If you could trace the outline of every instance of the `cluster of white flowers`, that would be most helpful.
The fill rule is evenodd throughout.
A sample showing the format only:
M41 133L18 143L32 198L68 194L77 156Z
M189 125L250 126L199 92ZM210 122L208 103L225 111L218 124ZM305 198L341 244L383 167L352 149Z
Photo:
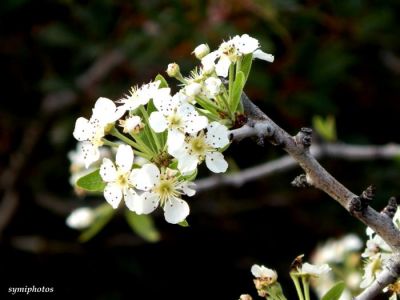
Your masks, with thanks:
M101 97L95 103L90 119L81 117L77 119L73 135L80 143L79 158L73 157L84 163L85 167L94 170L86 176L97 176L97 180L78 180L78 187L87 188L86 184L101 181L102 185L90 188L96 190L101 189L107 202L116 210L123 199L128 209L138 214L149 214L159 207L163 208L166 221L172 223L184 222L190 211L188 203L181 198L195 194L193 181L197 174L197 167L204 162L208 169L215 173L227 172L228 164L222 153L230 144L229 131L235 123L237 115L244 114L237 102L237 96L232 94L233 86L226 86L220 77L229 78L229 85L236 84L236 94L238 86L243 89L244 72L248 77L253 57L273 62L273 56L261 51L259 41L245 34L222 43L217 50L210 52L210 48L204 44L196 47L193 53L200 61L201 65L192 70L189 77L182 76L178 64L168 65L167 74L177 79L182 85L175 94L160 74L150 83L134 87L121 99L114 101ZM96 163L101 159L100 150L105 147L114 149L115 159L108 157L102 159L100 167ZM237 73L243 73L236 79Z
M323 244L318 246L311 258L311 262L315 264L323 264L327 263L332 266L333 270L334 271L321 278L318 282L311 282L313 288L319 297L320 299L337 281L342 280L346 283L346 287L339 299L342 300L348 300L352 299L354 294L358 292L361 279L360 266L361 262L359 250L361 249L363 244L360 238L354 234L349 234L337 239L330 239Z
M366 243L366 247L362 255L365 259L364 270L364 274L360 283L360 287L364 289L371 285L382 270L384 263L392 253L391 249L381 237L368 227L366 230L366 233L369 238ZM392 286L393 288L391 291L396 298L396 293L400 293L398 287L400 284L400 279L396 283L390 286L383 291L387 291L390 290ZM400 229L400 210L398 206L396 213L393 218L393 222L396 227Z

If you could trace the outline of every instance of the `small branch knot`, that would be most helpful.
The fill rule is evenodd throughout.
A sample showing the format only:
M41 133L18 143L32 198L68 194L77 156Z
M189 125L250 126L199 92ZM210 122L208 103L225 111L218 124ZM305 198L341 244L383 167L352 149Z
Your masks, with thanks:
M372 185L371 185L361 193L361 195L352 199L349 204L349 210L350 214L354 215L357 213L363 213L363 212L368 206L374 197L376 188Z
M292 186L300 188L310 187L311 186L307 179L307 175L306 174L302 174L298 176L291 182L291 184Z
M295 140L298 145L302 145L304 148L308 148L311 146L312 140L312 129L307 127L304 127L300 129L299 133L295 136Z
M394 197L390 197L390 198L387 205L381 212L381 214L385 214L386 215L390 218L393 219L394 216L397 210L397 199Z

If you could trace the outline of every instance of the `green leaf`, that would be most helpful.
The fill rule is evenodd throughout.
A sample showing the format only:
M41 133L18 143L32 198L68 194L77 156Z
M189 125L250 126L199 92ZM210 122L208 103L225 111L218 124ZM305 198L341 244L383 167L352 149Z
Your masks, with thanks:
M88 228L84 230L78 238L80 242L87 242L97 234L98 234L103 227L110 221L113 216L115 212L115 210L107 203L103 203L105 204L101 205L95 209L96 216L93 222Z
M345 288L345 285L343 281L341 281L337 283L320 299L323 300L338 300L343 292Z
M96 170L78 179L79 180L75 183L78 187L88 191L95 191L93 192L99 191L103 191L106 185L106 184L102 179L99 172L99 169Z
M245 76L243 72L239 71L236 76L235 80L233 84L232 93L233 94L228 96L230 96L230 109L232 113L235 113L238 107L245 82Z
M168 87L168 83L164 77L160 74L159 74L155 77L155 81L159 81L157 80L161 81L159 88L164 88Z
M331 142L335 141L337 137L336 130L336 125L335 118L331 115L326 117L324 120L321 116L317 116L313 117L313 126L317 133L325 140L329 142Z
M185 220L182 221L177 224L183 227L189 227L189 223Z
M247 81L249 75L251 70L253 57L252 54L253 53L251 53L244 55L244 57L242 58L241 67L241 71L244 73L245 77L245 81Z
M149 242L156 242L160 240L160 234L154 224L152 217L148 215L139 215L129 210L125 210L125 217L128 223L134 232L144 239Z
M197 168L191 173L191 174L183 176L183 177L185 180L186 181L194 181L196 178L198 173Z

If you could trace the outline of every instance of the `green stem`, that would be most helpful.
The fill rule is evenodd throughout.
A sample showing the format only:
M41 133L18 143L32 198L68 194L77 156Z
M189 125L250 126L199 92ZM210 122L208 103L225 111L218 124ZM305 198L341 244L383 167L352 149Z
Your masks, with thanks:
M141 148L141 149L138 148L139 150L143 152L147 152L149 155L153 155L155 154L152 149L148 146L146 144L139 136L138 134L130 134L130 135Z
M306 300L310 300L310 296L309 283L309 279L308 275L302 276L302 281L304 292L305 298Z
M102 138L103 145L105 145L113 147L118 147L119 145L118 143L112 142L104 138Z
M146 128L150 131L153 141L155 142L156 150L157 153L161 150L162 146L161 148L160 142L156 134L151 128ZM146 125L150 126L149 125L149 121L148 123L149 117L149 116L147 112L143 106L141 104L140 108L141 114L142 112L143 117L146 121Z
M108 133L111 134L111 135L118 138L122 141L133 147L138 148L138 144L121 133L114 127Z
M296 288L297 294L298 294L299 300L304 300L303 292L302 291L299 280L298 281L298 277L299 276L290 274L290 276L292 280L293 281Z

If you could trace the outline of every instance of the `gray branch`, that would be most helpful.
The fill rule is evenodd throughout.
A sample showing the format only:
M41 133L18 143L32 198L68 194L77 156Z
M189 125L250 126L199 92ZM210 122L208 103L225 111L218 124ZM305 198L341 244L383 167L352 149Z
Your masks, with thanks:
M275 123L243 94L242 97L243 106L249 119L248 123L244 127L231 131L231 138L234 140L252 136L256 136L258 139L267 140L285 150L300 166L304 171L306 175L306 179L308 184L325 192L339 203L354 216L371 228L390 246L394 253L391 258L385 265L385 272L368 288L356 299L372 299L385 287L389 284L394 282L400 275L400 259L398 255L400 252L400 232L393 223L391 218L384 214L378 212L367 204L368 197L364 197L365 191L359 196L353 193L337 180L319 164L310 151L311 133L308 128L304 128L295 136L290 135ZM385 275L388 271L391 276Z

